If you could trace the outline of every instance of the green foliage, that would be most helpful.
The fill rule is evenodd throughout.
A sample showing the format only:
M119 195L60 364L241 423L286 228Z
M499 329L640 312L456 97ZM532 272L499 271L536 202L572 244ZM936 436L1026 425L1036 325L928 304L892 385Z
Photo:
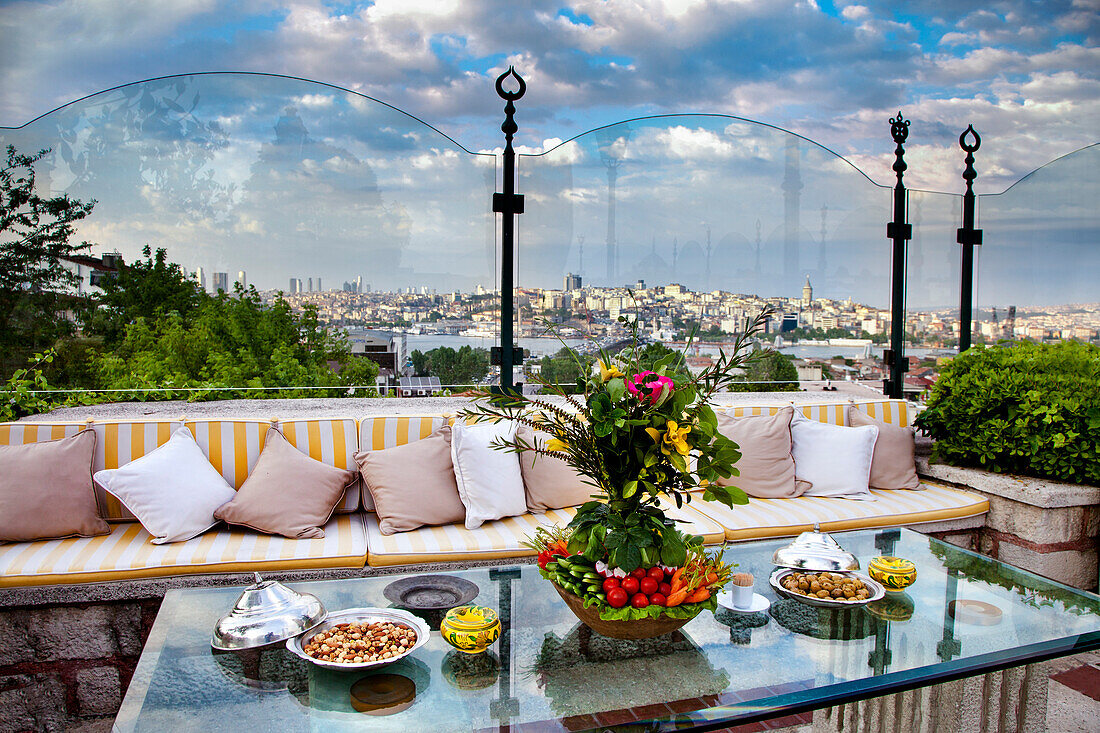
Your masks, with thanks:
M64 291L77 285L76 275L62 264L62 258L78 255L91 247L87 242L76 245L68 243L74 232L74 224L90 214L96 202L83 203L63 195L45 199L36 193L34 165L50 151L44 150L31 155L18 154L9 144L5 161L0 169L0 370L0 374L7 374L36 350L52 345L56 339L72 332L72 324L61 314L72 306L73 296Z
M641 370L647 370L654 371L657 363L663 359L668 359L667 374L683 377L688 377L689 373L683 353L672 349L659 342L652 342L639 349L635 360ZM622 356L629 358L629 353Z
M25 416L49 411L57 407L91 403L89 396L76 393L61 393L53 392L44 371L55 361L56 351L52 349L42 353L35 353L25 367L15 370L6 383L0 386L0 421L13 421Z
M999 472L1025 474L1071 482L1100 485L1100 347L1076 342L1046 345L1020 341L987 348L973 347L951 361L933 388L927 407L915 423L936 438L932 459Z
M144 258L127 264L114 276L106 279L101 286L102 292L91 299L90 308L84 316L84 329L87 334L102 336L107 346L113 346L122 340L126 326L139 318L157 319L168 313L175 312L188 324L194 316L204 295L198 283L188 277L179 264L168 262L165 248L158 248L153 256L148 245L143 250Z
M577 385L587 378L595 362L595 357L588 355L579 355L580 361L569 348L564 347L552 356L544 356L540 361L539 381L556 386L569 393L576 393L583 389Z
M730 387L730 391L749 392L795 391L799 389L797 370L790 356L774 351L765 351L758 354L757 358L750 362L746 369Z
M318 323L316 310L308 306L303 314L295 314L288 303L281 298L264 305L253 287L246 291L238 287L235 295L200 296L198 305L190 322L176 310L151 319L141 316L123 328L122 338L113 351L92 355L92 365L99 389L163 388L166 393L153 392L145 398L168 399L173 387L288 387L278 391L251 390L185 393L189 399L224 399L234 397L323 396L326 391L294 389L308 387L333 387L331 394L341 394L350 385L373 385L378 369L372 361L352 357L345 339L328 334Z
M437 376L442 385L471 385L485 377L489 369L489 354L487 350L466 345L456 350L450 347L438 347L425 353L415 349L410 355L414 371L417 376Z

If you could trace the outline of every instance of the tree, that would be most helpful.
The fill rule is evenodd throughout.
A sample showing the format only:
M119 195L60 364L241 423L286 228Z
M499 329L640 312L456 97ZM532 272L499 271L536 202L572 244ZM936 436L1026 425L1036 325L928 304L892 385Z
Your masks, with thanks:
M790 356L774 351L766 351L755 356L746 369L743 378L746 384L740 386L734 391L756 392L779 391L795 391L799 389L797 370Z
M203 295L200 285L188 276L177 263L168 262L165 248L158 248L154 256L147 244L143 250L144 259L123 266L115 276L106 279L101 286L103 292L94 297L84 318L85 333L103 336L106 345L113 346L123 338L125 327L140 318L153 319L170 312L177 312L187 324L197 312Z
M577 364L570 349L564 347L552 356L544 356L540 362L539 379L548 384L555 384L568 392L574 392L579 379L587 377L595 361L595 357L585 356L583 366Z
M475 348L465 345L456 350L449 347L438 347L424 354L416 350L410 356L416 374L423 376L430 375L438 377L442 385L469 385L481 379L489 372L489 355L485 349Z
M409 357L413 367L414 376L428 376L430 373L430 356L419 350L413 350Z
M73 295L65 291L75 286L79 279L61 261L90 249L90 243L70 244L75 224L89 215L96 204L94 200L84 203L64 195L46 199L36 193L34 165L50 151L44 149L33 155L21 155L9 144L5 161L0 171L0 349L3 373L7 374L36 350L52 345L57 338L72 332L72 323L61 314L72 305Z

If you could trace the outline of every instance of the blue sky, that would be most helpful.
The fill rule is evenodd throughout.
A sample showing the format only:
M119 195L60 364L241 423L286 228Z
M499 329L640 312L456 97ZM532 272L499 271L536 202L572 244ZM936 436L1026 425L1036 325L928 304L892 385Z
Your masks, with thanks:
M159 75L206 70L247 70L296 75L345 86L393 104L425 119L473 150L498 147L501 106L491 82L510 63L528 79L528 94L520 104L518 142L530 150L627 117L674 112L710 112L737 115L789 128L845 155L878 181L889 179L888 118L900 109L912 120L910 181L939 191L959 189L957 134L972 122L986 139L979 157L979 189L998 190L1049 159L1097 141L1100 115L1100 0L1025 1L871 0L588 0L514 3L495 0L379 0L375 2L269 2L265 0L58 0L0 3L0 125L16 126L67 101L111 86Z

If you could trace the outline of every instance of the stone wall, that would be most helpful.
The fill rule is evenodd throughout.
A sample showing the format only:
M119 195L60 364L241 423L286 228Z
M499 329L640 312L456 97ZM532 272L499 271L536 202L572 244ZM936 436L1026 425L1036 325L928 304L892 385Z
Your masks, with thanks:
M1100 533L1100 487L1088 486L930 463L927 456L917 457L918 474L980 493L989 498L990 510L977 536L977 544L970 548L1013 565L1081 589L1096 590L1098 578L1098 541Z
M0 608L0 681L0 731L51 731L68 729L78 722L110 721L116 714L160 605L160 599L138 601Z

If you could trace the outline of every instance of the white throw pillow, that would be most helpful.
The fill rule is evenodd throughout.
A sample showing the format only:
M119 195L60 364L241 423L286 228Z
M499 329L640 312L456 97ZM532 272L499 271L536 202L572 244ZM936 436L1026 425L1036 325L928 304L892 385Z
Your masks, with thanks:
M525 491L517 453L492 448L494 442L514 440L517 424L511 421L501 421L496 423L482 423L470 426L457 421L452 429L451 454L458 491L466 510L465 525L466 529L476 529L486 521L523 514L527 511Z
M169 441L147 454L117 469L107 469L96 472L92 478L108 492L117 497L153 537L154 544L184 541L203 533L218 522L213 516L214 511L235 497L236 492L211 464L186 427L181 427L173 433Z
M871 463L879 428L874 426L852 427L837 426L808 419L796 409L791 423L792 447L796 479L809 481L813 485L802 496L837 497L873 500L868 487Z

